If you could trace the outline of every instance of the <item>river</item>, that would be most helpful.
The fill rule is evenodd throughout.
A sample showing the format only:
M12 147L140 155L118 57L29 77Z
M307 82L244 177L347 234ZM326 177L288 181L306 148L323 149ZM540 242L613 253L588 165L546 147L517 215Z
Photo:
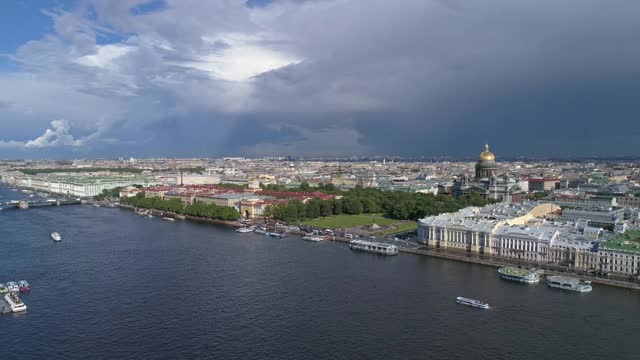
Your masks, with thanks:
M410 254L387 257L351 251L345 244L329 242L309 243L296 236L278 239L252 234L239 234L224 226L144 218L126 210L79 205L0 211L0 282L25 279L32 285L32 292L21 297L28 307L26 314L0 316L1 359L190 359L194 358L297 359L597 359L640 359L640 291L594 285L593 293L581 294L552 289L543 284L525 285L500 280L494 268ZM488 312L455 304L456 295L486 300L495 308ZM0 202L16 199L23 195L0 186ZM55 230L63 235L62 243L54 243L48 235Z

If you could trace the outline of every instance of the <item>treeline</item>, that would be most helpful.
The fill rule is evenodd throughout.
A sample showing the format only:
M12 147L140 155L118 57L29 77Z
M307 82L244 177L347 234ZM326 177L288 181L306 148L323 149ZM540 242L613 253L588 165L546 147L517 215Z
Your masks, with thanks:
M382 213L389 218L401 220L415 220L428 216L449 212L454 212L468 206L485 206L493 201L483 199L479 194L472 194L456 199L446 195L437 195L396 191L383 191L378 189L357 187L351 191L345 192L342 198L329 200L311 199L306 203L296 200L291 201L285 204L277 204L266 209L265 216L291 223L295 223L302 220L328 216L346 214L353 215L375 213Z
M122 204L130 205L141 208L158 210L199 217L210 218L221 220L233 221L239 219L240 215L236 209L232 207L222 206L218 206L214 204L210 204L196 203L192 205L184 205L180 199L172 199L166 200L156 197L145 197L142 192L133 197L120 199Z
M260 183L260 187L265 190L273 191L290 192L313 192L318 191L329 194L342 194L343 192L330 183L326 184L322 183L318 184L317 187L311 187L308 182L302 181L299 187L287 187L286 185L270 184L266 184Z

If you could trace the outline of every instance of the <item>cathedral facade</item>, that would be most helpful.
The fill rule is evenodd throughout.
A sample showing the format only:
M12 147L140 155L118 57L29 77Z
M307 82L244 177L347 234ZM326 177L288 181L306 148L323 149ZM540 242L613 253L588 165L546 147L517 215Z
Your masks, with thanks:
M476 193L486 199L492 199L499 202L514 203L521 202L523 198L523 192L520 186L520 180L511 178L504 176L500 177L498 176L496 159L494 155L489 149L489 145L486 144L484 150L480 155L475 167L475 178L470 178L467 174L463 175L454 182L453 191L453 196L458 197Z

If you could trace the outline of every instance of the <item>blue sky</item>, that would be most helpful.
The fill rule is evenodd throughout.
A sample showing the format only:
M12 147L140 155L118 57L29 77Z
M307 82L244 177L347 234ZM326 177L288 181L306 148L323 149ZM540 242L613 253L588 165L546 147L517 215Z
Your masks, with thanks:
M1 2L0 13L0 158L159 156L282 155L352 156L357 155L444 156L473 157L487 141L499 156L638 156L640 79L640 47L635 38L640 29L636 16L640 3L634 1L604 2L596 0L538 1L481 0L455 1L429 0L369 0L365 7L360 0L27 0Z

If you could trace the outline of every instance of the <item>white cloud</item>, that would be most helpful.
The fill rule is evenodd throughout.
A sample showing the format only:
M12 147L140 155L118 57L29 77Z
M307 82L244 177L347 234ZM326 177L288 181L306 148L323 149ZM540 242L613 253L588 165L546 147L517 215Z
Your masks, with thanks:
M43 134L33 140L21 141L10 140L8 141L0 140L0 148L23 148L27 149L34 148L44 148L64 146L78 147L86 145L93 139L95 139L99 134L99 130L90 135L76 139L73 135L70 134L71 127L69 122L65 120L54 120L50 122L51 128L46 130Z
M131 46L127 46L112 44L97 47L97 51L93 54L83 56L75 60L79 64L87 66L92 66L102 68L112 65L114 61L135 49Z

